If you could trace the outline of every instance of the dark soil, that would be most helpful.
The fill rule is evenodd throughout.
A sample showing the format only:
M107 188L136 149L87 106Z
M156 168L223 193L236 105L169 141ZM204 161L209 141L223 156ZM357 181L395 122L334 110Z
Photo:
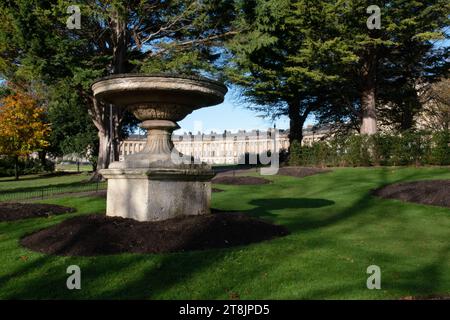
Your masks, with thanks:
M224 169L220 170L212 169L214 170L216 174L215 177L230 176L243 175L251 173L256 173L260 172L260 169L256 167L252 167L254 168L241 168L235 169L237 168L229 169Z
M396 199L408 202L412 202L416 203L446 207L450 207L450 180L430 180L426 181L419 181L389 185L374 191L373 194L380 197L388 199Z
M222 184L233 185L258 185L267 184L271 183L271 181L263 178L258 177L244 176L219 176L221 177L216 177L212 179L212 183Z
M223 192L224 190L217 188L212 188L212 192L214 193Z
M150 253L177 252L230 247L263 241L290 234L285 227L276 225L238 213L217 212L209 215L184 217L158 222L140 222L130 219L100 215L89 215L72 218L52 227L28 235L21 239L20 243L27 248L41 253L68 256L87 256L124 253Z
M329 172L332 170L319 168L311 167L281 167L278 172L278 175L282 175L289 176L298 177L300 178L317 174Z
M0 221L11 221L23 219L27 218L46 217L73 212L76 210L73 208L56 205L48 204L22 203L4 202L6 203L0 203Z

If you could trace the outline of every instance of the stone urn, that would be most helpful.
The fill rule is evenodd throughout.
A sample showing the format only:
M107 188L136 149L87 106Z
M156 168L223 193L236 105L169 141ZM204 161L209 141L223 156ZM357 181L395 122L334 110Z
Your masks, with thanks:
M171 137L173 131L179 128L177 123L195 110L204 107L212 106L223 102L227 89L222 83L207 78L172 75L121 74L100 79L91 86L96 99L118 106L128 108L141 122L140 127L147 129L147 143L141 152L126 156L124 161L111 163L108 169L104 169L99 172L108 180L107 199L107 215L134 219L140 221L159 221L183 216L207 214L210 212L211 178L215 175L208 164L188 161L174 147Z

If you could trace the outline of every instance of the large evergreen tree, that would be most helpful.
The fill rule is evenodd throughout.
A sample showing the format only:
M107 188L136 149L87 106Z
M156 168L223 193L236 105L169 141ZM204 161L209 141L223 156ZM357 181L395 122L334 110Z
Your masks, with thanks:
M80 97L76 91L71 90L71 86L68 82L61 81L58 85L50 88L48 105L47 110L47 117L52 129L49 141L51 146L46 150L54 156L62 156L68 154L76 154L80 157L89 157L92 163L96 163L97 150L98 146L97 131L87 111L87 106L81 101Z
M345 129L354 128L365 134L374 134L377 130L377 120L381 109L384 122L390 122L401 128L411 126L411 120L419 107L417 95L418 83L439 78L448 70L448 50L437 50L432 42L444 36L442 30L448 23L449 3L442 0L415 1L387 0L377 2L381 10L381 29L369 29L367 23L369 16L367 9L371 3L360 0L255 0L241 2L235 24L239 32L228 46L234 55L230 69L231 80L242 87L244 98L258 106L251 107L270 116L288 115L290 119L291 140L301 140L301 128L305 119L312 112L324 123L332 123ZM389 105L389 112L382 106Z
M371 30L366 26L368 1L359 0L349 1L336 1L341 4L336 7L335 17L340 35L340 41L347 43L351 53L359 58L348 69L346 65L340 73L347 79L344 91L346 95L348 109L342 113L344 120L356 112L360 119L360 132L364 134L374 134L377 130L377 118L381 118L382 123L393 125L401 130L411 128L414 116L422 106L418 97L421 85L436 80L449 71L448 48L438 48L433 45L436 40L448 37L445 31L449 24L450 3L444 0L409 1L399 0L377 1L381 15L380 29ZM336 111L343 111L339 107Z
M107 167L112 156L118 161L118 140L123 122L128 117L125 111L117 107L111 109L93 98L90 89L93 80L101 76L120 73L146 71L197 72L208 71L209 63L218 57L212 50L216 43L233 32L227 27L233 5L228 1L214 0L206 1L184 0L165 1L117 0L106 0L100 1L86 0L77 2L81 10L81 29L69 29L66 25L68 7L73 5L72 1L16 0L0 3L0 38L2 42L0 49L0 68L1 76L8 79L21 78L30 81L38 79L48 86L57 85L61 79L71 79L71 89L78 93L82 102L87 108L98 131L99 145L97 170Z
M242 1L237 9L239 14L234 26L239 32L227 45L233 55L228 72L231 81L239 86L243 93L244 100L253 104L252 109L275 118L285 114L290 120L290 143L296 142L301 143L303 125L308 116L325 104L323 93L325 89L340 80L337 67L344 62L356 58L347 56L346 43L336 41L339 35L334 32L335 22L329 19L333 14L335 4L324 1L313 2L284 0L280 1L270 0L257 0L253 1Z

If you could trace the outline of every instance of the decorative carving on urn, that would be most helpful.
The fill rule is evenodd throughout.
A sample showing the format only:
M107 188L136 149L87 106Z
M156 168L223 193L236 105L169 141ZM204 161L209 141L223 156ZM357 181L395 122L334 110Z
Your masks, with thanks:
M193 111L189 106L185 106L180 104L155 102L156 103L148 103L134 104L127 107L134 115L137 119L142 120L165 120L180 121Z
M180 127L175 123L181 120L198 108L214 105L222 102L227 89L223 84L212 80L200 77L189 77L169 75L139 75L135 74L129 75L125 74L105 78L94 83L92 87L95 96L103 101L128 108L139 120L144 121L139 125L147 131L147 143L141 152L126 156L124 162L113 162L109 168L137 168L160 167L175 167L179 164L173 162L173 155L180 154L174 148L171 138L173 131Z

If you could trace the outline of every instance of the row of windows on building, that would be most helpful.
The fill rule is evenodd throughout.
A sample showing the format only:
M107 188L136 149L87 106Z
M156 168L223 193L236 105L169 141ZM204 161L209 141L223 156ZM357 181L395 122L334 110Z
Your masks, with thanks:
M259 133L254 136L249 136L239 135L232 137L228 136L224 139L222 135L219 135L217 140L215 135L195 135L174 136L173 141L176 149L183 154L192 156L208 163L238 163L241 157L247 154L258 154L270 152L272 150L286 150L289 146L288 134L274 136L265 132L262 134ZM134 136L122 142L120 148L121 161L126 156L141 151L144 147L147 139L143 136L138 137ZM303 143L309 145L315 141L319 140L324 134L306 134Z

